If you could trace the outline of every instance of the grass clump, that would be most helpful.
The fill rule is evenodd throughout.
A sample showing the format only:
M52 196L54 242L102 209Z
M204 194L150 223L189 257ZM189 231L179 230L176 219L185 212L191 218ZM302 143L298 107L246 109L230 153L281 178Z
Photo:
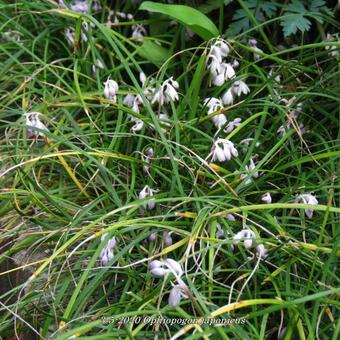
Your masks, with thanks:
M0 334L2 338L68 339L74 337L101 339L114 338L222 338L337 339L339 334L339 279L337 272L339 249L339 74L338 7L318 12L319 21L310 19L309 29L285 37L280 25L291 5L279 2L274 7L283 9L276 19L256 16L256 8L249 1L196 3L169 4L144 2L141 6L135 1L23 1L17 2L0 1L1 33L0 58L1 76L0 119L1 123L0 164ZM248 27L238 28L238 35L230 35L234 14L242 10Z

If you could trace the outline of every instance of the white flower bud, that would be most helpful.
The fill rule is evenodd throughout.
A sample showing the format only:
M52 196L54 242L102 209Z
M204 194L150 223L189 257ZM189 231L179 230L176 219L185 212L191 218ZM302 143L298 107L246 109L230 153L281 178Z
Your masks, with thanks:
M241 80L237 80L239 81L235 81L232 87L232 90L235 95L240 96L243 94L247 95L250 91L249 87L246 84L246 83Z
M146 185L139 194L139 199L143 199L147 197L152 197L155 191L157 190L152 189L148 186ZM155 203L153 199L150 199L147 203L143 205L145 209L147 209L151 210L155 208Z
M149 267L150 270L153 269L162 267L163 263L162 261L158 260L154 260L150 262Z
M108 78L106 82L104 82L104 96L106 99L111 101L115 103L116 101L116 95L118 91L119 87L117 82Z
M266 204L268 204L272 203L272 198L269 192L266 193L261 196L261 200Z
M172 272L176 274L176 275L180 277L183 273L183 271L181 265L176 261L170 258L164 260L164 262L171 271Z
M267 257L268 255L267 251L264 246L263 244L260 244L256 246L256 256L259 257L263 258L263 259Z
M144 72L140 72L139 75L139 79L143 87L145 85L146 81L146 76Z
M150 273L155 276L160 277L162 277L169 273L170 271L166 269L159 267L161 268L154 268L150 270Z
M157 237L157 233L152 233L148 238L149 242L154 243L156 241Z
M223 104L228 105L234 104L233 103L234 99L233 98L233 93L232 88L229 88L223 95L222 99L223 103Z
M318 201L314 195L310 193L307 194L302 194L297 197L295 201L297 202L301 202L304 204L318 205L319 202ZM313 209L305 209L305 214L308 218L312 218L314 213Z

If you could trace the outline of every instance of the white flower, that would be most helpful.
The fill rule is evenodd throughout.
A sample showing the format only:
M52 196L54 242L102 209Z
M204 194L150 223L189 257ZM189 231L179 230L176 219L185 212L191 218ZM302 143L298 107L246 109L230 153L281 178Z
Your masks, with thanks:
M228 44L225 40L221 39L217 39L215 43L211 46L210 51L208 57L212 55L216 57L217 60L221 63L222 63L222 58L228 56L230 49Z
M35 128L49 132L47 131L49 131L45 125L40 121L39 116L42 115L40 112L29 112L24 114L25 118L25 124L28 128L27 130L29 135L32 136L44 136L44 133L39 131L34 131L28 127Z
M104 97L108 100L112 101L114 104L116 101L116 95L118 91L119 87L117 82L113 80L108 78L106 82L104 82Z
M133 94L128 94L124 97L123 101L123 105L124 105L130 108L134 105L135 97Z
M154 156L154 152L152 148L148 148L146 151L146 157L142 156L143 161L149 164L150 164L151 160ZM143 165L143 170L145 173L149 173L149 166L147 165Z
M257 245L255 249L256 249L256 256L259 257L263 258L263 259L267 257L268 255L267 251L263 244L258 244L260 245Z
M101 3L96 0L94 0L92 3L92 10L95 12L97 12L101 10L102 8Z
M234 69L230 63L222 63L222 67L224 68L225 79L228 80L226 79L231 79L235 77L235 73Z
M260 59L260 54L256 53L257 52L263 53L263 51L259 48L257 47L257 43L256 39L250 39L248 42L251 47L252 47L255 52L253 52L253 57L255 61Z
M235 95L240 96L243 94L247 95L250 91L249 87L246 84L246 83L241 80L237 80L239 81L235 81L232 87L232 90Z
M215 237L217 238L224 237L224 231L220 224L218 223L216 223L216 232Z
M143 199L147 197L152 197L156 191L157 190L152 189L147 185L146 185L139 194L139 199ZM147 203L143 205L145 209L147 209L151 210L155 208L155 204L154 199L150 199Z
M95 78L97 71L97 67L101 69L104 69L105 68L101 60L100 59L96 59L95 63L94 64L93 66L92 64L92 69L93 75Z
M149 242L154 243L156 241L157 237L157 233L152 233L148 238Z
M95 63L95 67L96 66L101 69L104 69L105 67L101 60L100 59L96 59Z
M164 231L163 234L163 241L165 246L168 247L172 245L173 243L172 236L171 238L170 232L166 231Z
M241 242L243 241L243 244L246 249L252 248L252 247L256 245L255 234L252 230L248 229L244 229L240 231L234 236L232 241L234 245L236 245Z
M64 8L68 8L67 7L64 2L63 0L59 0L58 3L59 8L66 9Z
M182 298L188 298L188 297L183 291L188 287L178 284L171 289L169 296L168 301L169 306L173 306L173 307L177 306L180 302Z
M228 79L231 79L235 77L235 72L233 68L230 63L220 63L218 68L215 67L217 66L213 64L215 68L213 72L212 69L212 65L209 66L212 77L212 81L215 86L220 86L224 84Z
M102 250L99 256L99 257L101 260L103 266L106 266L110 260L111 261L114 257L114 255L113 251L116 245L116 242L115 237L111 237L113 238L110 238L105 246ZM106 239L108 234L106 233L101 236L101 240L103 243Z
M340 51L339 46L334 46L328 45L324 48L329 51L329 55L333 57L340 55ZM327 42L339 41L339 33L332 34L328 33L324 41Z
M312 195L314 194L308 193L306 194L302 194L297 197L295 201L298 202L302 202L303 204L318 205L319 202L318 201L315 196ZM305 213L308 218L312 218L313 216L313 209L305 209Z
M75 41L75 33L73 29L69 28L65 29L65 37L70 44L70 45L74 45Z
M234 101L232 88L230 88L223 94L222 99L222 100L225 105L229 105L233 104L233 100Z
M239 63L238 60L234 59L231 64L234 69L239 67Z
M217 161L222 162L228 160L229 160L233 157L237 157L238 156L238 152L231 141L225 139L219 138L214 142L214 143L211 150L212 154L212 161L219 160Z
M87 13L89 9L88 5L87 0L81 1L82 0L78 0L76 1L70 5L71 10L73 10L73 11L85 14Z
M179 99L179 97L177 91L179 85L177 81L173 80L173 77L170 77L170 78L164 81L155 94L152 100L152 104L158 102L160 107L161 106L169 102L171 101L169 100L175 101Z
M223 130L227 133L229 133L235 129L233 128L235 128L241 125L242 118L241 120L241 118L235 118L234 120L228 123L225 130Z
M181 265L176 261L170 258L163 260L155 260L151 261L149 265L149 269L152 275L161 277L166 275L167 274L172 273L174 274L176 278L180 278L182 276L183 272Z
M143 42L144 39L144 35L148 34L147 33L147 32L143 25L139 24L135 24L133 25L132 26L132 39L136 40L138 42Z
M160 113L158 116L161 124L167 126L171 126L171 123L169 122L170 118L169 118L168 114L164 113Z
M224 216L227 220L232 221L236 221L236 220L233 214L227 214Z
M19 34L17 32L13 31L9 30L11 31L7 31L3 33L2 33L1 37L5 40L7 41L11 41L13 40L17 42L20 42L21 38Z
M223 105L220 99L212 97L213 98L207 98L204 100L204 104L208 107L208 111L207 113L208 115L213 113L219 110L223 109ZM211 120L212 120L214 125L219 129L227 123L227 119L225 115L224 114L220 114L212 117Z
M272 203L272 198L269 192L266 193L261 196L261 200L266 204L268 204Z
M134 118L130 119L136 123L131 127L131 131L134 132L141 131L144 126L144 122L140 119L136 117L132 117Z
M146 81L146 76L144 72L140 72L139 75L139 79L143 87L145 85Z
M247 178L244 183L245 185L249 185L252 181L252 179L251 178L252 177L257 178L259 175L260 174L256 171L255 173L254 171L256 167L254 162L252 158L250 160L249 166L247 165L246 164L245 169L248 173L248 174L243 174L239 177L242 179ZM251 177L250 176L249 178L249 172L251 175Z

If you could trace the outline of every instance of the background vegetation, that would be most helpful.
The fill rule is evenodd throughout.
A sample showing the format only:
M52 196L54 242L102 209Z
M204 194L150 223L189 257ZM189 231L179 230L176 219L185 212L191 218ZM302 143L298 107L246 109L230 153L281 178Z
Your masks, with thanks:
M340 113L339 40L326 35L339 32L339 9L337 1L310 0L306 1L180 1L189 8L179 10L164 2L112 1L89 2L89 12L76 12L53 0L31 1L0 1L0 229L0 334L3 339L68 339L72 337L101 339L116 338L170 338L180 334L186 339L265 339L338 339L340 333L338 258L340 254L339 239L339 119ZM210 76L206 66L208 53L218 35L229 41L232 57L240 63L235 76L246 82L251 92L208 117L204 98L219 97L233 84L230 79L221 86L210 86ZM169 306L167 298L174 280L172 275L155 279L148 270L149 261L169 257L181 263L191 296L175 307ZM106 324L102 317L143 316L174 318L244 318L246 323L220 327L209 325L153 325L146 323ZM158 85L171 76L179 83L179 99L159 108L146 100L139 79L141 70ZM252 257L253 251L240 245L232 247L234 235L245 227L250 228L269 255L265 258ZM212 162L209 155L216 136L232 140L240 155L227 162ZM217 131L210 119L223 111L229 121L241 117L242 123L231 132ZM101 239L104 234L116 239L113 258L106 266L99 260L107 241ZM155 210L141 209L146 202L137 196L146 184L155 190ZM119 84L116 104L104 97L104 83L109 76ZM127 93L140 94L145 99L138 114L122 102ZM28 127L24 114L33 111L42 112L41 119L48 131ZM296 199L303 193L313 193L319 204L311 206ZM145 122L141 131L132 132L131 115ZM142 39L130 38L138 23L147 31ZM257 60L248 40L256 38L260 51ZM132 13L132 17L113 22L117 12ZM65 34L67 28L74 29L74 41L70 43ZM144 159L149 147L155 153L149 164ZM265 204L260 197L268 191L273 203ZM165 244L164 231L173 238L171 244ZM305 208L315 210L312 219L305 215ZM159 112L168 114L168 120L159 120ZM249 169L251 158L255 161L256 169ZM225 219L225 214L233 214L234 220ZM113 25L107 25L110 14Z

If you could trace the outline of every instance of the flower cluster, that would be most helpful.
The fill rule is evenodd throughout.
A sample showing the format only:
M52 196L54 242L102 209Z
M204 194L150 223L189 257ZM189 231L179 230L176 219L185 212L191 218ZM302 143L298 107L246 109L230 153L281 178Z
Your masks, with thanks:
M255 255L263 259L267 257L268 255L267 251L264 246L263 244L258 244L256 240L256 236L254 232L252 230L245 228L237 233L233 238L232 243L233 241L233 245L237 245L241 243L242 242L245 249L250 249L255 248Z
M182 298L188 298L189 290L187 286L181 278L183 274L183 270L180 264L176 261L170 258L163 260L154 260L150 262L149 267L150 273L154 276L159 277L163 277L173 273L177 282L173 287L170 292L168 300L168 304L171 306L177 306L180 302Z
M147 185L146 185L139 194L139 199L144 199L149 197L153 197L153 196L156 191L157 190L152 189ZM155 203L154 199L149 199L143 206L145 209L152 210L155 208Z
M304 193L306 194L301 194L296 197L295 201L298 203L308 204L313 205L318 205L318 201L315 196L311 193ZM305 213L308 218L312 218L314 213L313 209L305 209Z
M230 141L226 139L218 138L214 143L211 150L212 156L212 161L216 161L223 162L227 160L231 160L232 157L236 157L238 156L238 152L234 146L234 144Z
M29 112L24 114L25 118L25 124L27 127L27 131L29 136L44 136L43 130L44 131L49 131L45 125L41 122L39 116L43 115L39 112ZM38 129L43 131L36 131L35 129ZM30 129L34 128L34 130Z
M113 251L116 246L116 241L115 237L110 238L108 241L107 241L107 239L108 234L106 233L101 236L101 242L102 242L106 241L108 242L107 243L104 247L100 253L99 257L103 266L105 266L114 258L114 254Z

